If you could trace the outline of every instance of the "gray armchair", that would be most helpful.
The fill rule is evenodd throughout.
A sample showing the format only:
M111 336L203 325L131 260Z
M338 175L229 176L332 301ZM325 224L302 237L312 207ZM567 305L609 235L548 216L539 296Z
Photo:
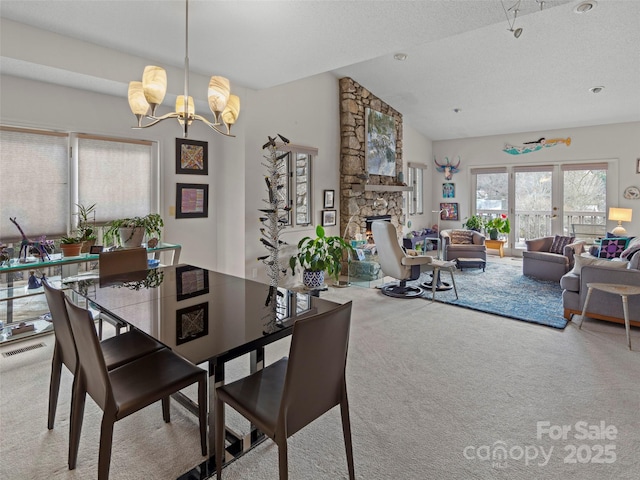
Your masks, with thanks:
M470 230L443 230L440 234L442 245L444 260L451 261L460 258L479 258L486 262L486 253L485 236L478 232Z
M548 236L530 240L526 240L526 251L523 252L523 275L530 276L544 280L559 281L563 275L573 268L574 262L574 256L584 253L584 241L575 242L564 246L562 254L550 252L555 236Z

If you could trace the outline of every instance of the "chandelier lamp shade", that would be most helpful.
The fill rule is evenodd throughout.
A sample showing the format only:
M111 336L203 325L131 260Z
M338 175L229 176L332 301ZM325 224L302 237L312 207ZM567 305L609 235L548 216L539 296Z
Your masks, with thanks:
M147 128L155 125L166 119L173 118L177 119L183 130L183 137L187 139L189 126L196 120L200 121L222 135L233 137L231 133L231 127L237 120L240 110L240 100L238 96L231 94L230 82L227 78L220 76L212 76L209 83L208 94L208 104L213 114L213 123L203 116L196 114L193 97L189 96L188 15L188 0L186 0L185 56L184 69L184 94L176 97L175 111L161 116L156 115L157 107L163 103L167 90L167 78L166 71L160 66L146 66L143 73L142 81L130 81L128 91L128 98L130 109L137 119L137 124L134 128Z

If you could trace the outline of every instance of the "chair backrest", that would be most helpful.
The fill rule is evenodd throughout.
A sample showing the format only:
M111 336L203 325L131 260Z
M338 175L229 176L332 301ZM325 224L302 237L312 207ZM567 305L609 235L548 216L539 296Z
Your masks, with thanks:
M97 334L91 312L75 305L65 297L66 306L70 323L76 343L79 365L78 373L81 377L89 394L104 411L108 406L109 402L113 402L113 396L104 357Z
M349 337L352 302L348 302L333 310L307 319L301 319L294 324L289 357L278 423L280 428L286 427L286 437L290 436L341 402L346 395L345 372Z
M47 280L43 278L42 282L45 295L51 315L54 331L57 353L60 357L62 362L71 372L75 374L78 360L75 342L68 315L65 303L65 295L63 291L55 288L50 285Z
M148 266L147 257L147 250L143 247L119 249L107 252L101 252L99 255L99 274L100 278L112 277L120 274L141 271L146 271Z
M410 278L411 274L411 268L401 264L402 258L406 256L399 243L396 229L390 222L384 221L374 221L372 224L372 233L378 254L378 261L384 274L400 280Z

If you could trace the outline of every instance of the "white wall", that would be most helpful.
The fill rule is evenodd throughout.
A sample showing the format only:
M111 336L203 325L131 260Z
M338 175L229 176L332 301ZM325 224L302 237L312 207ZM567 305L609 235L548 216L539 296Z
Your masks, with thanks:
M562 162L573 162L597 160L616 160L608 173L608 206L634 209L633 221L625 225L626 231L640 236L640 200L630 200L623 197L624 190L630 186L640 187L640 174L636 173L637 160L640 156L640 122L628 123L493 136L433 142L433 152L440 163L446 156L451 160L461 156L461 171L452 176L456 188L455 199L446 200L458 202L460 210L460 222L442 222L441 228L459 228L466 217L470 215L471 203L470 168L480 166L502 166L520 164L541 165ZM541 138L572 138L569 146L561 144L527 154L511 155L502 151L506 142L516 146ZM444 201L442 197L442 185L445 175L437 172L432 176L433 186L432 200L434 205ZM614 222L608 222L608 229L615 227Z

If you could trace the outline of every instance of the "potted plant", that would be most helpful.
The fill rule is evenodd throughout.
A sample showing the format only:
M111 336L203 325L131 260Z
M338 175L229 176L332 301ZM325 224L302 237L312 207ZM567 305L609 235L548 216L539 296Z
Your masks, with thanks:
M96 231L95 226L95 208L96 204L93 204L88 207L77 203L78 211L76 214L78 218L77 230L78 236L83 241L82 252L89 252L91 247L95 244L97 238L95 234Z
M148 239L147 245L154 248L157 244L161 235L161 229L164 225L163 221L159 214L149 214L143 217L139 217L116 219L110 223L104 233L105 243L128 247L140 247L146 233Z
M77 236L63 236L60 240L60 248L62 252L63 257L71 257L80 256L83 244L82 240Z
M316 238L305 237L298 242L298 253L290 258L289 263L292 273L295 274L295 268L298 263L303 269L303 284L309 288L318 288L322 286L324 282L324 275L325 271L332 277L338 280L341 270L342 265L343 253L346 250L352 251L353 249L344 239L338 236L326 236L324 228L319 224L316 228Z
M490 240L497 240L500 233L506 234L510 233L510 223L508 219L506 214L500 214L499 216L491 218L485 222L485 230L489 235Z
M470 217L466 218L464 224L463 222L463 226L470 230L472 230L480 232L482 228L482 222L483 224L481 217L478 215L473 215Z

